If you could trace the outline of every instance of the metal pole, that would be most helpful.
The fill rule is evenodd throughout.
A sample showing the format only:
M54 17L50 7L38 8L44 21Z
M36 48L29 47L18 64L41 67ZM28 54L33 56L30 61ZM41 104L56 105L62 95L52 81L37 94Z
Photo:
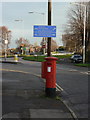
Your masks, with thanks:
M44 36L43 41L43 45L45 45L46 47L45 38ZM45 56L45 46L43 49L43 53Z
M5 41L4 45L5 43L5 60L6 62L7 54L7 50L8 38L8 32L6 32L6 37L4 43Z
M48 25L51 25L51 9L52 7L51 0L48 0ZM51 56L51 37L49 37L47 43L47 56Z
M44 19L45 13L37 12L36 12L30 11L32 12L27 12L31 14L34 13L35 13L43 15L43 19L42 24L44 24ZM41 38L43 39L43 42L42 47L45 42L45 37ZM41 48L43 49L43 53L45 56L45 48Z
M7 55L6 50L6 43L5 45L5 62L6 60Z
M83 45L83 63L85 63L85 45L86 33L86 6L83 7L85 7L84 16L84 32Z
M43 15L43 25L44 23L44 18L45 14L44 13L40 13ZM43 53L45 56L45 49L47 48L43 48ZM45 36L43 39L44 39L43 43L44 41L44 45L46 45L45 40Z
M5 40L5 60L6 62L7 52L7 48L8 40Z

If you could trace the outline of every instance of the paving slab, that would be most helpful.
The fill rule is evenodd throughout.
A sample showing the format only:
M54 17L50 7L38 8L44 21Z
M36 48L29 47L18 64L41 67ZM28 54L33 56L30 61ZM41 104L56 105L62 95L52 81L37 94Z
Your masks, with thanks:
M60 109L30 109L30 118L71 118L73 117L69 114L71 113L64 112Z

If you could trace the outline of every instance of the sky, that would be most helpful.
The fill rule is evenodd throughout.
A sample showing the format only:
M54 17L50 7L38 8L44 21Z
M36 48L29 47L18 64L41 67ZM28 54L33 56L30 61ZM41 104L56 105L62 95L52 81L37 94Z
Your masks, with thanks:
M15 48L16 46L16 45L15 41L21 37L25 37L24 38L29 40L30 44L33 44L37 42L38 46L39 45L42 39L41 37L33 37L33 26L36 25L47 25L48 17L47 19L48 7L47 0L42 0L44 2L42 2L37 0L37 2L34 0L33 1L32 3L32 0L28 1L29 0L18 0L18 3L17 0L12 0L12 2L9 0L2 0L4 1L0 2L0 13L2 17L2 19L0 19L0 26L7 26L9 30L13 31L12 32L12 35L11 42L9 46L11 48ZM68 12L70 12L71 7L70 0L69 2L65 1L66 2L60 2L57 0L56 1L52 0L52 25L55 25L57 28L56 36L57 37L53 38L57 43L59 45L63 45L62 40L62 34L64 34L64 28L67 23L68 19ZM18 21L14 21L18 19L20 21L16 22ZM29 12L35 12L33 13L27 13ZM40 13L44 13L44 15L42 14Z

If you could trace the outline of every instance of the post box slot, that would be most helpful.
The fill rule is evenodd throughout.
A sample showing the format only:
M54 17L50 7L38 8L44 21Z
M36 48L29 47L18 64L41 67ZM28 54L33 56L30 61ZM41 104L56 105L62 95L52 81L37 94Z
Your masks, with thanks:
M53 64L48 62L47 65L51 65Z

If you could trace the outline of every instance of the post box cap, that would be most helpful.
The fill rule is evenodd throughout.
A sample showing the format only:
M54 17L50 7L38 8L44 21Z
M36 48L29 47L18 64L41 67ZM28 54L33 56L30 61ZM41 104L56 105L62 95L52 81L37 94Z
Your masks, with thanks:
M45 57L45 60L58 60L58 58L54 57Z

